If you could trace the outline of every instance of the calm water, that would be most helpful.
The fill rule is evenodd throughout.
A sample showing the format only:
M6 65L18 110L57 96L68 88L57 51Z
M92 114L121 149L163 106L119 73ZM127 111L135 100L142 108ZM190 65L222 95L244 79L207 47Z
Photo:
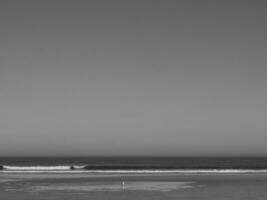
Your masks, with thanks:
M124 199L149 199L153 200L162 199L179 199L183 200L192 199L211 200L209 199L224 200L228 199L239 200L244 200L248 199L259 200L267 200L267 171L267 159L265 158L1 158L1 165L5 167L0 173L0 195L1 199L62 199ZM144 166L147 170L149 166L153 170L158 168L163 169L175 169L153 173L150 171L143 171L139 172L131 171L122 173L115 170L106 172L102 170L101 172L84 170L78 170L79 173L72 173L74 170L66 170L65 166L86 166L91 165L99 167L108 166ZM192 171L175 171L176 169L191 170ZM200 170L209 170L204 172ZM56 168L60 166L64 168ZM215 171L212 169L220 169Z

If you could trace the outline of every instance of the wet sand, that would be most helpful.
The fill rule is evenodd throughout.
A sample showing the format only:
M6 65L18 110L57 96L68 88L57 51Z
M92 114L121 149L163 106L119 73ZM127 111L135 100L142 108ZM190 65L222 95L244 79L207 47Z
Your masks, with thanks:
M113 200L128 199L137 199L141 200L146 199L152 200L167 199L177 199L190 200L194 199L209 200L213 199L224 200L267 199L267 174L227 174L209 175L201 174L201 175L153 174L149 175L145 174L107 174L103 175L81 174L0 174L0 195L1 199L9 200L26 199L62 199L66 200L71 199L109 199ZM121 185L124 181L125 186Z
M208 174L124 174L66 174L34 174L26 173L24 174L2 173L0 176L0 183L4 181L34 180L39 181L50 179L52 181L61 181L62 178L65 181L123 181L121 180L138 181L140 180L145 181L153 181L157 180L162 181L200 181L207 180L205 181L212 180L221 181L230 180L234 181L245 180L249 181L256 180L260 180L267 181L267 174Z

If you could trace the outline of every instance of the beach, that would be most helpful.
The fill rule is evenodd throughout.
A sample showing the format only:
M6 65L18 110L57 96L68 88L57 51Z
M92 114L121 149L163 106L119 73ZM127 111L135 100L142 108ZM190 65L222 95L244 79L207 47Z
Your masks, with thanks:
M195 199L208 200L217 199L221 200L267 199L267 174L203 174L199 175L193 174L185 174L181 175L173 174L107 174L103 175L81 174L0 174L0 197L7 200L26 199L56 199L60 200L77 199L129 199L179 199L187 200Z
M28 200L80 200L101 200L105 199L114 200L159 200L163 199L172 200L249 200L267 200L267 157L262 157L258 158L246 157L239 158L227 157L222 158L217 157L211 158L205 157L193 158L189 157L165 158L145 158L141 157L137 158L123 158L119 157L109 158L98 157L92 158L63 157L55 158L50 157L46 158L37 157L33 158L1 158L0 183L0 195L1 199L10 200L19 200L23 199Z

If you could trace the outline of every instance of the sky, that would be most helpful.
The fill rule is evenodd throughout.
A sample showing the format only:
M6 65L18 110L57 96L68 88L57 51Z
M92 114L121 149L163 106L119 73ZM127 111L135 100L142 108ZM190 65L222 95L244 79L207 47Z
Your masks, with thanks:
M0 3L0 156L49 156L53 155L74 156L198 156L235 155L267 155L267 135L266 131L267 113L267 23L266 1L208 0L184 0L179 1L169 0L129 0L53 1L5 0Z

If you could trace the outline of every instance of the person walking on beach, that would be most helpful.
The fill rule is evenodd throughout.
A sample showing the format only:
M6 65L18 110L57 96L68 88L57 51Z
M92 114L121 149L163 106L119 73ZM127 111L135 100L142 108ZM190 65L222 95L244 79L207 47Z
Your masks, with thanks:
M126 189L125 188L125 183L126 182L122 181L121 186L122 186L122 190Z

